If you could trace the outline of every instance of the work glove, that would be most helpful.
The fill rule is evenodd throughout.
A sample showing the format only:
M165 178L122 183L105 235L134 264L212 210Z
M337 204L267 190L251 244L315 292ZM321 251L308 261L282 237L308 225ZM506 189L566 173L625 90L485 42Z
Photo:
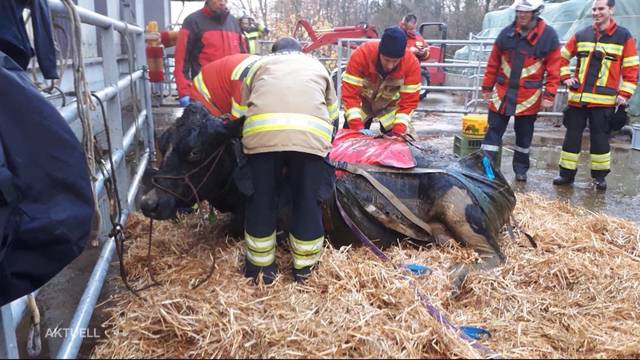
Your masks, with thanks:
M403 136L406 132L407 128L405 124L399 123L398 124L394 124L391 130L392 135L401 136Z
M190 97L188 96L184 96L179 98L179 103L181 107L185 107L189 105L190 101Z
M364 129L364 124L361 118L355 118L348 121L348 123L349 129L358 131Z
M363 129L359 130L360 133L366 136L373 137L376 135L376 132L370 129Z

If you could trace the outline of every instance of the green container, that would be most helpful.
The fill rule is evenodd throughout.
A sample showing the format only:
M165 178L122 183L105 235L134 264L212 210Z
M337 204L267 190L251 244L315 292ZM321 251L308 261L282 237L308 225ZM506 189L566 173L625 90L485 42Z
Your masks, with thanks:
M479 150L481 146L483 139L473 138L462 135L454 135L454 148L453 150L454 154L460 157L463 157L472 153ZM497 156L497 164L498 168L501 164L502 148L501 146Z

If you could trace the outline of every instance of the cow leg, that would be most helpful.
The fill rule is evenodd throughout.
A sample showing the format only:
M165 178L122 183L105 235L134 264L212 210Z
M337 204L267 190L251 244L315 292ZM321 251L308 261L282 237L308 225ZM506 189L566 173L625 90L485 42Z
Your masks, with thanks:
M452 275L453 284L456 289L460 288L470 271L493 269L503 263L505 258L498 246L496 235L491 234L485 225L488 220L478 206L474 204L468 193L459 187L452 187L443 197L437 206L438 217L458 242L473 249L480 256L480 262L473 264L460 264L455 266Z
M428 222L428 225L431 227L433 240L437 245L443 245L447 243L452 236L451 235L445 225L439 222Z

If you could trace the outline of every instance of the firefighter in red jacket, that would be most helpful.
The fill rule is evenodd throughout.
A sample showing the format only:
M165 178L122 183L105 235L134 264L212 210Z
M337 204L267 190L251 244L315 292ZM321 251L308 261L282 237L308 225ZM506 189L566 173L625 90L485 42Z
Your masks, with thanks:
M553 180L553 185L563 185L572 184L577 170L577 165L581 149L582 133L589 119L590 133L591 175L598 190L606 190L605 176L610 172L611 158L609 140L610 127L609 118L618 106L625 107L635 90L638 79L638 67L639 63L635 40L627 29L617 25L612 16L616 0L595 0L592 4L593 25L581 29L572 36L562 50L561 80L569 89L568 106L564 113L563 123L567 130L565 136L559 163L559 177ZM569 69L569 61L573 56L577 57L577 66L573 75Z
M244 115L246 111L246 107L242 106L241 95L242 83L249 71L251 67L260 57L256 55L246 54L234 54L215 61L208 64L203 67L201 72L194 78L193 83L192 99L204 105L211 114L218 117L229 114L231 119L234 120Z
M350 57L345 73L342 78L342 101L346 117L345 128L362 131L369 136L373 134L368 130L374 117L379 120L382 132L403 137L409 128L411 116L419 101L420 77L420 66L415 56L406 51L406 35L398 26L385 29L381 40L368 42L358 47Z
M178 36L175 53L175 67L174 74L181 106L187 106L191 95L191 81L200 71L204 65L228 55L247 52L239 23L235 17L229 13L227 6L227 0L206 0L205 6L200 10L189 15L184 21Z
M407 37L407 49L417 57L420 62L423 62L429 59L430 54L429 51L429 46L422 36L416 32L417 18L414 14L409 14L404 17L400 23L400 28L404 30Z
M516 136L516 144L514 148L513 167L517 181L527 181L526 174L529 168L529 153L534 130L534 123L541 108L551 108L559 85L560 45L556 31L538 16L543 8L543 0L519 0L516 6L516 20L501 31L496 40L488 60L482 87L483 96L489 102L489 113L488 117L489 127L481 146L487 155L495 159L502 143L502 138L511 116L515 116L514 125Z

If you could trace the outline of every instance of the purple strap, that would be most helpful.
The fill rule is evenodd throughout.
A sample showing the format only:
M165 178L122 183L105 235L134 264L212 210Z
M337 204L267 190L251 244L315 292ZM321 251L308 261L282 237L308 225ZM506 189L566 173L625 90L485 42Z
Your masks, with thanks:
M415 290L417 295L429 314L441 324L447 328L457 333L459 337L469 343L472 347L485 354L490 358L495 359L499 358L498 354L470 337L449 321L429 300L428 296L421 291L413 278L407 276ZM350 218L341 205L336 190L335 200L339 211L344 221L362 243L375 255L384 262L390 262L391 259L366 236ZM394 268L398 269L399 267L393 264Z

